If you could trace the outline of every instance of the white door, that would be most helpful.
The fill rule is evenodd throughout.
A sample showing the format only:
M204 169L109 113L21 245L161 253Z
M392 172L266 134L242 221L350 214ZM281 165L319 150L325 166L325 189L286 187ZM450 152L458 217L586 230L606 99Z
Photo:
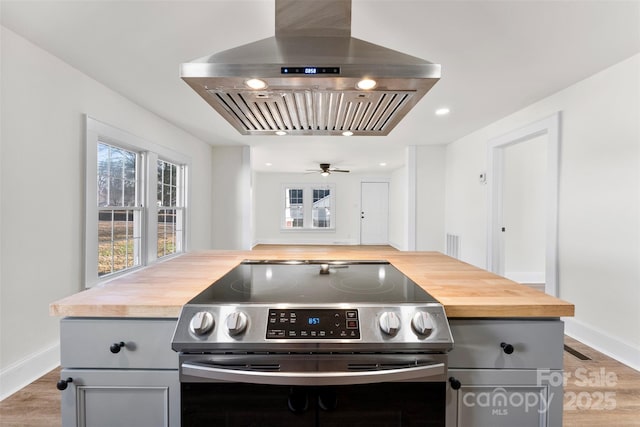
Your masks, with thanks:
M384 245L388 244L388 228L389 206L389 184L385 182L361 182L361 236L360 243L363 245Z

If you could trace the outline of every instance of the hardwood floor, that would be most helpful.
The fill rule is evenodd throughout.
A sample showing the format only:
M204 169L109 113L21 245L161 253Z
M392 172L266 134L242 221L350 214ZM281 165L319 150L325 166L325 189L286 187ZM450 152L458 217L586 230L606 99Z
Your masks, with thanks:
M592 360L583 360L565 351L564 356L564 368L566 380L564 402L564 419L563 426L578 427L599 427L608 426L625 427L640 426L640 372L618 362L569 337L565 337L565 345L590 358Z
M564 402L564 427L600 427L604 426L627 427L640 426L640 373L608 357L573 339L566 337L565 344L582 355L587 356L591 360L582 360L566 350L564 354L564 368L567 379ZM57 390L55 384L61 377L57 368L0 403L0 427L61 427L60 412L60 400L61 392Z

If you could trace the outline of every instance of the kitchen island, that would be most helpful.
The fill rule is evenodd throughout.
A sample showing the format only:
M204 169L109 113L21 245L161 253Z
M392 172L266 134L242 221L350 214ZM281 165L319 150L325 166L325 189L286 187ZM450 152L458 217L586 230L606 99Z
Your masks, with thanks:
M175 322L183 305L245 259L262 260L386 260L444 304L456 345L449 355L449 374L447 416L447 426L561 426L562 406L562 373L563 327L560 317L574 315L573 305L441 254L432 252L399 252L388 248L272 246L253 251L210 251L184 254L52 303L50 313L61 318L61 361L63 368L63 388L63 426L100 424L113 413L121 415L111 425L179 425L180 411L177 355L169 348ZM124 410L133 407L139 411Z

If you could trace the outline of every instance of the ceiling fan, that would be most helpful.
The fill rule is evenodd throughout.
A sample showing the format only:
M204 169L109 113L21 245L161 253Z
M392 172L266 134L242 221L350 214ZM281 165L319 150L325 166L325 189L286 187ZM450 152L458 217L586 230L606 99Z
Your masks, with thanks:
M334 172L350 173L349 172L351 171L347 170L335 168L335 166L333 169L329 163L320 163L319 165L320 169L307 170L307 172L320 172L321 175L326 177L327 176Z

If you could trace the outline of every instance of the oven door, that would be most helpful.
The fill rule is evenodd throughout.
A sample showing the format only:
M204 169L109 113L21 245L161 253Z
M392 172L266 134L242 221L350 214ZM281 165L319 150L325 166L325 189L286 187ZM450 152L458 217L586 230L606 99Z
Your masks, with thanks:
M244 426L345 426L389 427L408 426L430 427L445 425L446 390L446 355L381 355L269 355L253 356L207 355L181 356L182 427L211 426L239 427Z

